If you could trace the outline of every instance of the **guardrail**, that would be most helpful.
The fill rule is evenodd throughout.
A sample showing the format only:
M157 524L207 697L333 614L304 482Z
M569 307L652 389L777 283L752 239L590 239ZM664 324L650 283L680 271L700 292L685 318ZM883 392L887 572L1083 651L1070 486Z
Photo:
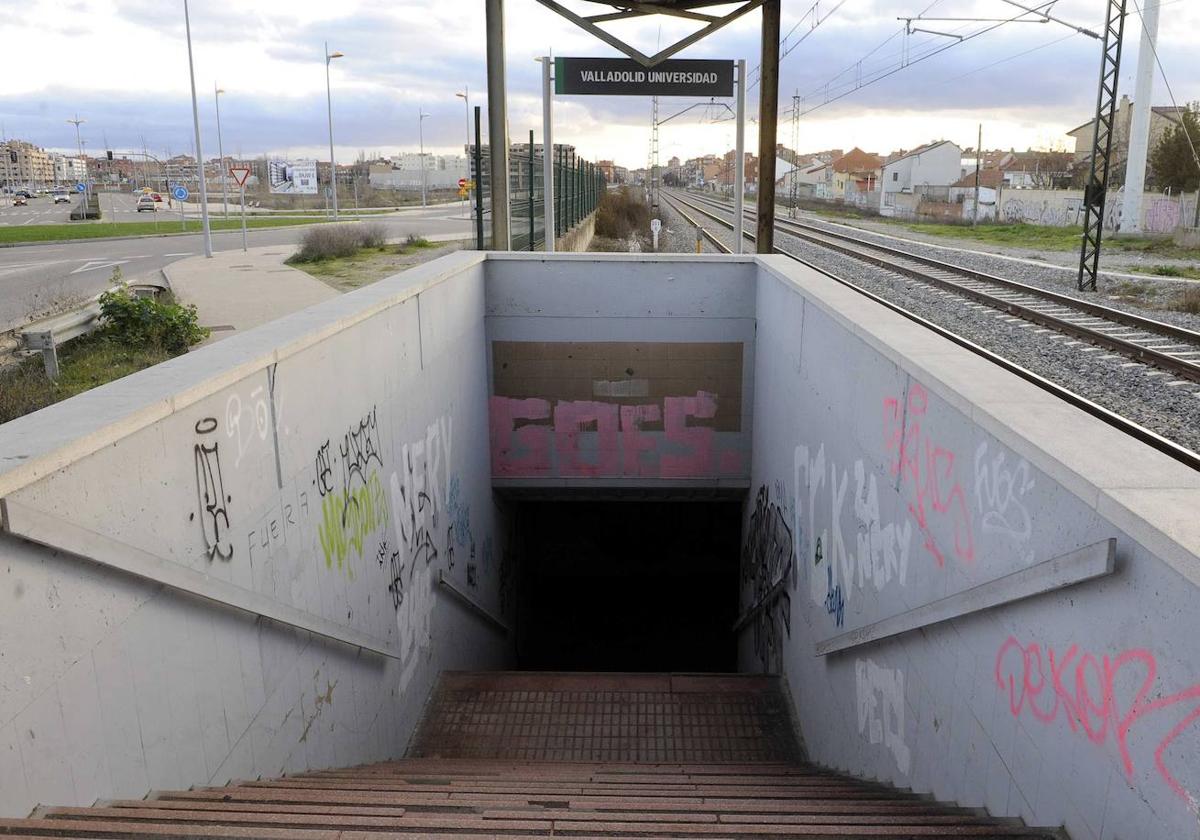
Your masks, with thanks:
M69 341L98 329L101 325L100 295L96 295L80 308L29 324L14 331L15 345L14 352L20 355L30 355L41 352L48 379L58 379L59 372L57 349ZM109 291L125 288L138 297L157 296L166 287L147 283L113 286Z

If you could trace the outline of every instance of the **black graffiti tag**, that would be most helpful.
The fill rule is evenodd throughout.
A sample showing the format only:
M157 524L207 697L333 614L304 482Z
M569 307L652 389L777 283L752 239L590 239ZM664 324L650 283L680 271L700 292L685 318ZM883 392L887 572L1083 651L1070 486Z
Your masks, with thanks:
M343 476L343 489L349 493L355 478L364 485L367 480L366 472L372 462L382 468L381 448L378 435L377 410L374 406L370 413L347 430L339 447L342 462Z
M189 521L194 521L199 514L206 554L210 562L218 557L227 561L232 557L233 547L229 538L230 522L227 505L232 501L231 496L226 494L223 484L218 441L215 437L211 439L203 438L195 443L193 449L197 496L197 511L189 515ZM202 436L212 435L217 429L218 423L216 418L203 418L195 424L195 432Z
M792 571L793 553L793 535L781 507L771 500L768 488L764 484L758 491L755 508L750 518L747 540L742 553L742 582L749 585L752 608L758 610L754 627L754 644L757 655L765 668L776 673L782 670L783 640L790 637L790 596L787 592L787 580Z

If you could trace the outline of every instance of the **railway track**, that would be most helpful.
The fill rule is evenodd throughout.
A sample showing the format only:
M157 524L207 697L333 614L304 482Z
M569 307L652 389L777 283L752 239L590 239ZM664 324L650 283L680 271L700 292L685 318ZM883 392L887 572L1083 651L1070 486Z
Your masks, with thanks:
M1011 280L801 222L777 220L777 229L797 238L889 270L1036 324L1117 352L1135 361L1146 363L1187 380L1200 383L1200 333L1079 298ZM721 212L732 213L732 207L700 198L704 204ZM721 221L716 216L702 210L708 217Z
M1200 333L1057 293L859 239L790 220L777 220L776 229L811 243L900 274L948 295L960 295L971 305L993 308L1061 333L1113 350L1144 364L1157 366L1188 381L1200 382ZM824 268L777 245L773 252L792 258L998 365L1181 462L1200 470L1199 454L1147 428ZM666 191L661 195L686 222L701 229L706 239L725 254L733 250L705 227L702 217L732 232L732 206ZM756 236L746 230L744 237L753 242Z

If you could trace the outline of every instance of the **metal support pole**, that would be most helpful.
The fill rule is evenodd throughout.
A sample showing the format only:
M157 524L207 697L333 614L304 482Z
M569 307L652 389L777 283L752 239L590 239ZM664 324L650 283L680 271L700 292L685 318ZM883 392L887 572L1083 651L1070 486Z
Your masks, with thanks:
M195 82L190 31L190 19L188 11L188 1L184 0L185 23L188 51L189 73L191 84L191 91L196 155L197 159L204 253L207 259L213 256L212 243L207 202L206 181L202 149Z
M535 219L534 200L535 196L534 183L534 165L535 161L534 148L534 130L530 128L529 135L529 178L528 201L529 229L529 241L528 250L531 251L535 250Z
M486 17L489 125L492 225L492 249L497 250L511 250L509 187L509 145L506 92L504 0L485 0Z
M553 114L552 59L548 56L541 58L542 64L543 122L543 194L545 242L544 249L547 253L555 252L556 211L554 198L555 188L553 145Z
M223 218L228 220L227 174L224 157L219 104L219 96L223 91L214 83L214 95L219 154L220 161L219 172L221 178L223 209Z
M337 187L336 176L336 163L334 145L332 116L331 93L330 65L333 58L342 57L340 53L334 55L329 53L327 41L324 43L327 84L327 110L330 156L330 189L332 201L333 221L338 219Z
M481 107L476 105L474 110L475 122L475 146L474 150L475 162L475 177L476 181L475 192L476 238L478 250L484 250L485 245L484 238L484 228L483 217L484 213L481 132Z
M757 253L772 253L774 248L776 146L779 74L780 0L766 0L762 6L761 58L760 63L759 163L757 191Z
M244 183L240 187L240 209L242 233L243 252L247 251L247 231L245 205L245 187Z
M1101 68L1098 89L1090 172L1084 198L1084 228L1077 285L1080 291L1096 291L1097 282L1116 108L1116 102L1127 0L1109 0L1103 39Z
M1155 67L1155 45L1158 29L1160 0L1145 0L1142 6L1142 31L1139 49L1132 118L1130 127L1128 151L1119 232L1123 234L1137 234L1141 232L1141 214L1146 171Z
M976 160L974 190L974 202L972 226L977 225L979 216L980 186L980 174L983 154L982 147L982 124L980 123L978 129L978 135L976 151Z
M734 233L734 254L742 254L744 250L744 198L745 176L745 111L746 89L746 61L742 59L737 62L738 79L737 86L736 121L736 147Z

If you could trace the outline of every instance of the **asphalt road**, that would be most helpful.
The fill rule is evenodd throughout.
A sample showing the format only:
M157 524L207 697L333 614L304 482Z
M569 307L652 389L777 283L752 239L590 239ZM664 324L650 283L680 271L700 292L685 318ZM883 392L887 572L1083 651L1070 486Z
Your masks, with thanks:
M0 248L0 332L5 332L43 315L95 295L109 286L114 268L119 266L126 281L149 277L159 278L161 269L175 260L204 253L201 234L181 235L124 239L107 239L70 243L46 243ZM472 230L471 219L462 217L456 205L425 208L416 208L370 218L365 221L384 225L392 238L411 234L434 236L455 234L468 238ZM249 247L297 244L308 225L283 228L248 230ZM214 251L235 250L241 247L241 231L212 233ZM158 215L164 224L169 217L165 212Z

